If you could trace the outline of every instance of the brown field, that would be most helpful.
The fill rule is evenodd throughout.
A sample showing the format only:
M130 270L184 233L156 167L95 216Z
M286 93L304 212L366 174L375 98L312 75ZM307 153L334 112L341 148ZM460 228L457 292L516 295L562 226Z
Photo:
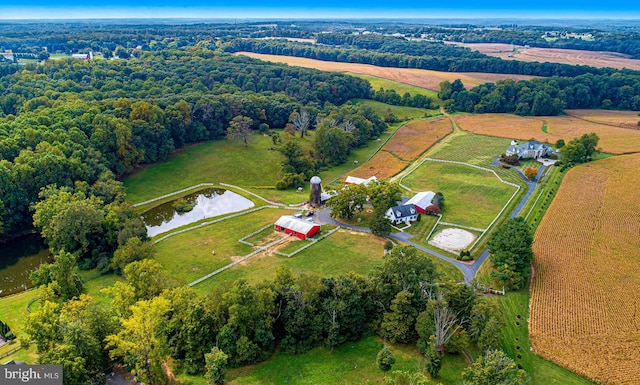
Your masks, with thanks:
M401 127L385 145L383 150L389 152L406 161L412 161L415 159L440 139L452 132L452 124L449 118L442 117L437 119L425 120L413 122Z
M640 297L637 292L640 287L640 201L637 197L637 188L640 184L640 153L609 158L576 167L567 173L557 195L535 234L534 250L535 254L531 291L530 334L534 351L544 357L593 380L609 384L640 384Z
M388 178L396 174L406 167L410 162L403 161L392 155L391 153L382 150L377 153L367 162L349 173L349 175L366 179L372 176L375 176L379 179L383 179Z
M619 69L628 68L626 69L640 70L640 60L630 58L624 54L613 52L592 51L552 48L525 48L522 46L516 46L517 52L513 51L514 46L510 44L488 43L480 43L466 44L458 43L462 45L490 56L499 57L506 60L514 60L530 62L549 62L576 65L586 65L599 68L608 67ZM508 57L511 53L512 57Z
M554 143L559 139L569 140L586 133L594 132L600 137L599 146L603 152L615 154L631 153L640 151L640 130L627 129L593 122L570 116L538 117L523 117L507 114L484 114L480 115L457 115L455 119L463 130L478 134L525 140L534 138L542 142ZM613 113L606 119L623 122L628 114L622 112L619 120L613 117ZM545 123L547 124L547 133L543 132L542 128Z
M630 129L640 129L638 122L640 121L640 117L636 111L623 111L601 110L564 110L566 114L576 118L596 123Z
M453 81L457 79L461 80L467 89L469 89L481 84L488 82L493 82L503 79L526 80L534 78L533 76L520 75L462 72L457 73L417 69L382 67L364 64L325 61L303 58L287 56L260 54L248 52L238 52L237 55L244 55L263 60L272 62L285 63L294 66L298 66L328 71L341 72L347 72L378 77L431 90L439 91L439 83L445 80Z
M362 178L368 178L375 175L378 179L383 179L391 177L403 170L408 164L417 158L440 139L451 133L453 129L450 119L446 117L441 118L412 122L400 128L376 155L370 160L350 173L350 175Z

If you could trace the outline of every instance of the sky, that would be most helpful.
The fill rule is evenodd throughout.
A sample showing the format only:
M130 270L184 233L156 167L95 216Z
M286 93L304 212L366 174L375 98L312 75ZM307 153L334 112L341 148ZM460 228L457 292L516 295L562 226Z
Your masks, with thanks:
M604 19L640 19L640 1L624 0L613 1L577 0L491 0L420 1L410 0L396 2L385 0L235 0L231 1L209 0L191 0L187 4L174 0L106 0L102 1L80 0L0 0L0 19L73 19L96 18L303 18L307 19L320 18L491 18Z

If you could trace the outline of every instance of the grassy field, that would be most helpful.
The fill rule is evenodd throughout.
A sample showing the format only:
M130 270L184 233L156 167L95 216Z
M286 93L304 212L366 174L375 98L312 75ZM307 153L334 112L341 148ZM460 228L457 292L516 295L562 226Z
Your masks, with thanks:
M388 110L397 117L400 121L404 121L416 119L425 118L442 115L439 110L434 110L411 107L391 105L368 99L354 99L353 103L369 106L378 115L383 118L386 116Z
M427 161L404 179L403 183L415 191L435 191L442 192L446 201L442 219L444 221L466 226L481 228L486 228L499 213L516 190L515 187L501 183L492 173L463 165Z
M265 209L220 222L171 237L157 244L157 252L156 260L162 264L172 275L184 284L191 282L213 271L230 263L236 258L249 254L254 248L237 242L239 239L273 222L282 215L291 214L290 210L276 209Z
M456 120L462 129L474 133L512 139L526 140L533 139L553 144L559 139L563 139L567 142L576 137L593 132L597 134L600 139L598 147L605 152L615 154L622 154L640 151L640 130L620 127L629 123L629 114L625 112L618 115L611 113L582 113L577 110L570 112L579 117L569 116L557 116L545 117L543 121L538 117L522 117L514 115L504 114L456 115ZM547 133L541 130L545 121L547 125Z
M640 284L640 202L637 198L637 187L640 183L640 154L606 158L578 166L568 171L555 197L535 234L531 306L531 336L534 350L543 356L589 378L611 384L633 384L640 376L640 335L637 312L640 307L640 297L635 294Z
M381 383L385 375L376 365L376 355L383 345L379 337L368 337L359 341L345 344L337 348L333 352L325 348L317 348L305 354L299 355L292 355L281 352L276 353L273 358L264 363L248 367L230 370L227 376L230 385L267 384L354 384ZM387 344L397 360L391 370L418 371L424 368L424 359L413 345ZM468 366L463 356L459 355L446 355L439 380L444 384L456 384L460 382L460 372Z
M33 289L17 294L0 298L0 319L7 324L14 333L18 339L26 337L22 333L22 322L27 317L28 312L26 307L29 301L37 297L38 291ZM0 362L3 363L12 359L19 361L34 363L37 358L34 344L28 349L21 349L9 356L4 358ZM18 344L0 346L0 355L14 349Z
M377 91L381 88L388 90L394 90L401 96L408 92L413 96L420 94L429 97L435 102L440 102L436 91L414 86L412 85L393 81L379 77L372 76L353 73L347 73L349 74L369 81L371 85L372 90Z
M503 336L505 340L504 350L511 357L531 376L531 385L547 385L551 384L572 385L586 385L592 383L565 369L537 355L530 350L530 342L527 321L529 317L529 294L527 290L509 293L504 297L496 297L505 312L506 325L502 328Z

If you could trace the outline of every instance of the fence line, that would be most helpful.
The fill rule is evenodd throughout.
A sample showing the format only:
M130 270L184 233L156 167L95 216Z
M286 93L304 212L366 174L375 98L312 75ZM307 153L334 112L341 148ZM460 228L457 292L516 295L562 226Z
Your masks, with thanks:
M440 224L449 226L454 227L462 228L464 229L471 230L475 231L482 232L486 231L488 229L484 229L467 226L457 224L446 222L440 222Z
M262 206L241 212L221 218L216 219L212 221L204 222L197 225L168 234L158 239L153 242L155 244L159 243L175 235L181 234L192 230L200 228L223 221L229 219L233 218L267 208L282 208L289 209L286 207L281 206L265 205L267 206Z
M546 188L542 188L542 189L538 195L538 196L532 205L529 211L525 217L525 221L527 219L535 207L538 201L542 196L545 189Z
M237 241L239 242L246 245L253 247L256 245L252 243L245 240L267 229L268 228L274 226L271 224L269 224L240 239Z
M176 195L198 188L203 187L209 187L216 186L212 183L202 183L196 185L179 190L142 202L134 204L132 205L135 207L143 206L144 205Z
M331 230L328 232L322 235L320 238L316 239L309 239L310 243L298 249L291 253L287 254L277 251L276 250L275 254L287 257L289 258L295 255L325 238L337 231L342 227L338 227L335 229Z
M435 229L437 227L441 220L442 216L441 214L438 214L438 219L425 239L425 241L428 241Z
M1 355L0 354L0 359L2 359L22 349L22 348L19 344L18 346L6 352ZM15 342L10 342L10 344L14 343Z

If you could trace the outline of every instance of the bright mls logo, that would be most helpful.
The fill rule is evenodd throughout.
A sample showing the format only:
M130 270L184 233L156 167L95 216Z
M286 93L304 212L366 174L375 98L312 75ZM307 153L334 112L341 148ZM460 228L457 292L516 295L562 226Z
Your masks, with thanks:
M5 365L0 367L0 385L28 384L37 385L63 385L62 365Z

